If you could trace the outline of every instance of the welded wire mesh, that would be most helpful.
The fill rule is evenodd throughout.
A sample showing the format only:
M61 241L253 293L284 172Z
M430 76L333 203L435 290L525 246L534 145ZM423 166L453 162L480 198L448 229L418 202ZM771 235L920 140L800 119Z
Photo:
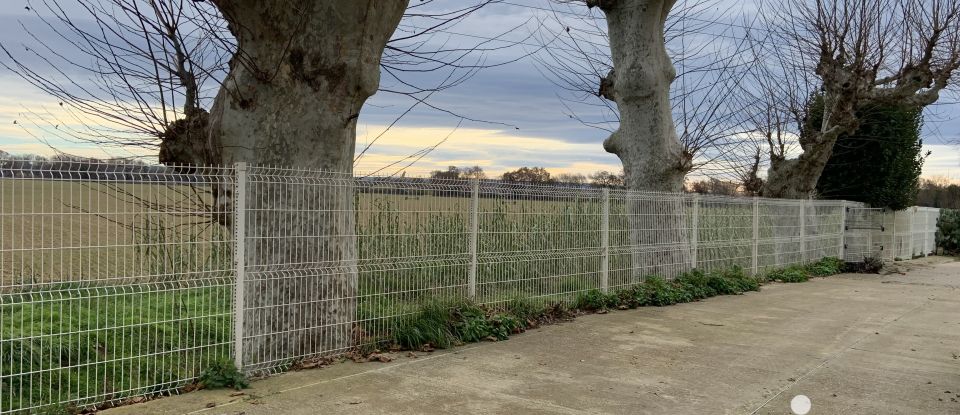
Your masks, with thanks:
M857 228L859 222L883 223L883 213L856 209L860 205L841 202L739 198L516 183L355 176L317 171L239 165L232 168L177 168L100 164L38 166L0 162L0 413L29 412L50 404L81 405L123 400L136 395L176 392L216 361L231 358L247 372L279 372L307 359L385 345L402 321L434 301L466 299L496 307L518 298L544 302L570 301L589 289L611 290L642 282L651 275L672 278L693 269L718 270L739 266L750 274L843 254L861 242L865 253L882 244L883 231ZM898 243L913 252L931 251L937 211L920 208L903 218Z
M178 388L192 381L200 369L212 362L229 356L231 306L232 235L221 226L229 214L217 201L232 187L233 175L229 168L175 169L135 165L101 163L0 161L0 412L35 412L42 406L52 404L90 404L122 400L137 395Z

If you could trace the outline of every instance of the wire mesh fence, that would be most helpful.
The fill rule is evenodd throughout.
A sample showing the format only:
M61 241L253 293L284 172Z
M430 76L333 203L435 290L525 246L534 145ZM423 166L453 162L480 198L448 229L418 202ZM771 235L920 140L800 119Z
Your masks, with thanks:
M166 167L106 164L0 162L0 413L28 413L49 405L89 406L147 395L179 392L215 361L232 360L250 374L281 371L304 359L339 354L388 339L397 322L431 301L466 298L492 307L520 298L546 302L570 301L589 289L611 290L642 282L650 275L672 278L692 269L717 270L738 266L753 274L831 256L856 256L882 252L931 253L937 210L921 208L896 213L886 233L885 216L849 202L782 200L639 192L589 187L536 186L489 181L465 181L353 176L326 172L239 165L227 168Z
M231 169L209 168L159 172L148 166L65 163L17 164L1 163L0 194L0 412L31 413L46 405L71 403L82 406L169 390L189 384L210 361L229 354L233 275L232 234L220 224L229 212L219 210L215 195L232 186L234 175Z

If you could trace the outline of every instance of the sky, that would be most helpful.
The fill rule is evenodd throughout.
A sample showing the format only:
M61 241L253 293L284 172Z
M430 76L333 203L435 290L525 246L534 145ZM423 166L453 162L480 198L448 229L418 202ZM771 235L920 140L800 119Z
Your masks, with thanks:
M357 171L392 174L404 171L409 175L422 175L447 166L481 166L492 176L523 166L542 166L555 173L589 173L599 170L620 170L618 158L603 151L602 143L609 133L583 124L570 116L571 95L554 83L537 61L539 42L530 35L550 36L557 28L546 0L511 0L491 5L472 15L434 40L449 45L472 45L480 39L501 36L505 40L522 40L522 44L485 53L482 57L485 64L510 63L481 70L464 83L430 96L431 105L475 120L464 120L454 115L418 105L381 136L386 127L414 103L405 97L379 93L369 100L360 115L357 137L357 151L374 142L357 163ZM53 154L54 149L73 154L98 157L144 154L143 150L106 148L65 140L25 121L25 113L44 114L63 119L57 100L42 93L13 74L0 68L0 149L9 153ZM960 148L952 144L960 137L960 105L943 103L930 108L925 115L923 135L925 149L931 152L924 166L923 176L945 176L960 180ZM0 43L16 51L31 42L20 24L42 33L43 27L24 7L0 8ZM720 1L705 14L715 13L727 22L739 21L750 13L750 2ZM688 45L703 42L714 28L700 28L700 33L689 34ZM603 115L594 108L576 106L576 115L595 118ZM437 81L426 75L410 78L426 86ZM397 88L396 81L382 76L384 88ZM438 9L463 3L451 0L437 2ZM441 141L437 148L421 158L417 154ZM406 28L418 22L401 22L401 29ZM28 0L6 0L28 6ZM71 0L61 0L60 4L69 9ZM693 176L710 175L711 171L703 171ZM544 21L551 29L537 28ZM735 40L736 34L719 40Z

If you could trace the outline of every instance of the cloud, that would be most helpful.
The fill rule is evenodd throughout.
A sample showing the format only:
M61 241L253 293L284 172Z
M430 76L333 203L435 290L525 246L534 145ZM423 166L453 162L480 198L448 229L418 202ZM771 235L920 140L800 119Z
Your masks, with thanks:
M600 141L579 143L556 139L523 135L513 132L507 133L493 129L461 128L451 132L451 128L423 127L395 127L376 143L371 154L364 155L355 166L359 172L370 172L391 163L397 162L395 166L382 172L389 174L396 172L414 160L411 155L434 145L448 135L449 139L443 145L427 155L406 170L408 175L425 175L434 170L444 170L448 165L469 166L480 165L491 177L523 166L542 166L555 173L572 172L587 173L599 170L619 170L619 160L614 156L604 152ZM362 148L385 127L377 125L367 125L365 129L367 133L358 135L358 151Z
M481 165L492 175L522 166L543 166L554 172L574 172L587 173L597 170L620 170L619 160L603 150L601 144L609 132L588 127L569 117L558 95L564 93L540 73L534 61L528 58L517 62L484 70L458 87L439 92L428 101L435 106L472 118L509 124L505 125L465 121L444 144L408 168L408 174L422 174L451 165ZM412 161L408 156L435 144L452 131L461 120L447 113L419 105L383 138L358 162L358 171L374 170L395 162L393 169L399 169ZM12 123L24 109L57 108L57 100L39 93L16 76L0 73L0 148L15 152L33 152L49 154L51 150ZM960 175L959 150L943 143L956 137L955 131L960 131L960 108L954 103L943 103L930 108L924 130L924 140L934 152L924 169L924 175ZM478 37L492 37L500 34L506 29L522 23L539 12L530 8L496 3L446 31L452 32L438 37L436 42L449 41L449 46L475 44ZM357 147L361 148L414 102L408 98L381 92L370 100L361 113ZM0 43L18 46L27 39L16 20L31 24L29 13L14 6L0 11ZM113 153L116 149L102 150L67 141L50 141L57 146L71 152L91 155ZM534 46L490 52L486 63L502 62L532 50ZM462 7L462 1L445 0L430 5L452 9ZM427 73L413 79L427 86L436 83L435 75ZM546 4L540 0L515 0L510 2L540 7ZM508 35L506 39L520 39L528 35L524 28ZM384 86L397 85L385 75ZM731 7L740 3L730 1Z
M926 177L941 176L953 179L960 179L960 146L955 145L937 144L932 145L923 145L924 152L929 151L931 153L924 163L922 176Z

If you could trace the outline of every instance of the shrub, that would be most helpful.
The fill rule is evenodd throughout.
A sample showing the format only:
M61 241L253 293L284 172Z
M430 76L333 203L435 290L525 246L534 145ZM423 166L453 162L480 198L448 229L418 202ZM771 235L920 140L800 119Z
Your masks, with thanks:
M198 379L198 384L207 389L214 389L227 388L240 389L248 387L249 383L245 376L239 371L232 361L222 359L213 362L201 373Z
M735 287L730 281L719 274L715 273L711 273L706 276L706 283L713 295L728 295L738 293Z
M671 283L658 276L649 276L644 283L644 291L646 295L645 305L664 306L675 304L681 302L682 294L677 288L677 285Z
M760 283L758 279L747 275L741 267L736 266L730 269L722 271L720 276L733 288L733 292L728 292L728 294L740 294L749 291L759 291L760 287Z
M919 186L919 179L924 161L921 136L922 112L916 106L904 105L898 102L874 102L856 108L859 125L856 131L840 135L816 185L816 192L824 199L841 199L862 202L874 207L901 210L915 203ZM818 94L811 97L806 126L810 131L819 130L825 112L823 96ZM871 160L867 164L862 160Z
M960 210L946 209L942 209L937 224L936 243L938 248L942 248L945 253L952 254L960 253Z
M717 291L710 281L711 277L699 270L693 270L693 271L683 274L675 280L678 285L685 291L686 291L693 300L703 299L718 295Z
M820 277L833 275L841 273L844 267L844 262L838 258L832 257L826 257L814 263L807 265L806 269L811 276Z

